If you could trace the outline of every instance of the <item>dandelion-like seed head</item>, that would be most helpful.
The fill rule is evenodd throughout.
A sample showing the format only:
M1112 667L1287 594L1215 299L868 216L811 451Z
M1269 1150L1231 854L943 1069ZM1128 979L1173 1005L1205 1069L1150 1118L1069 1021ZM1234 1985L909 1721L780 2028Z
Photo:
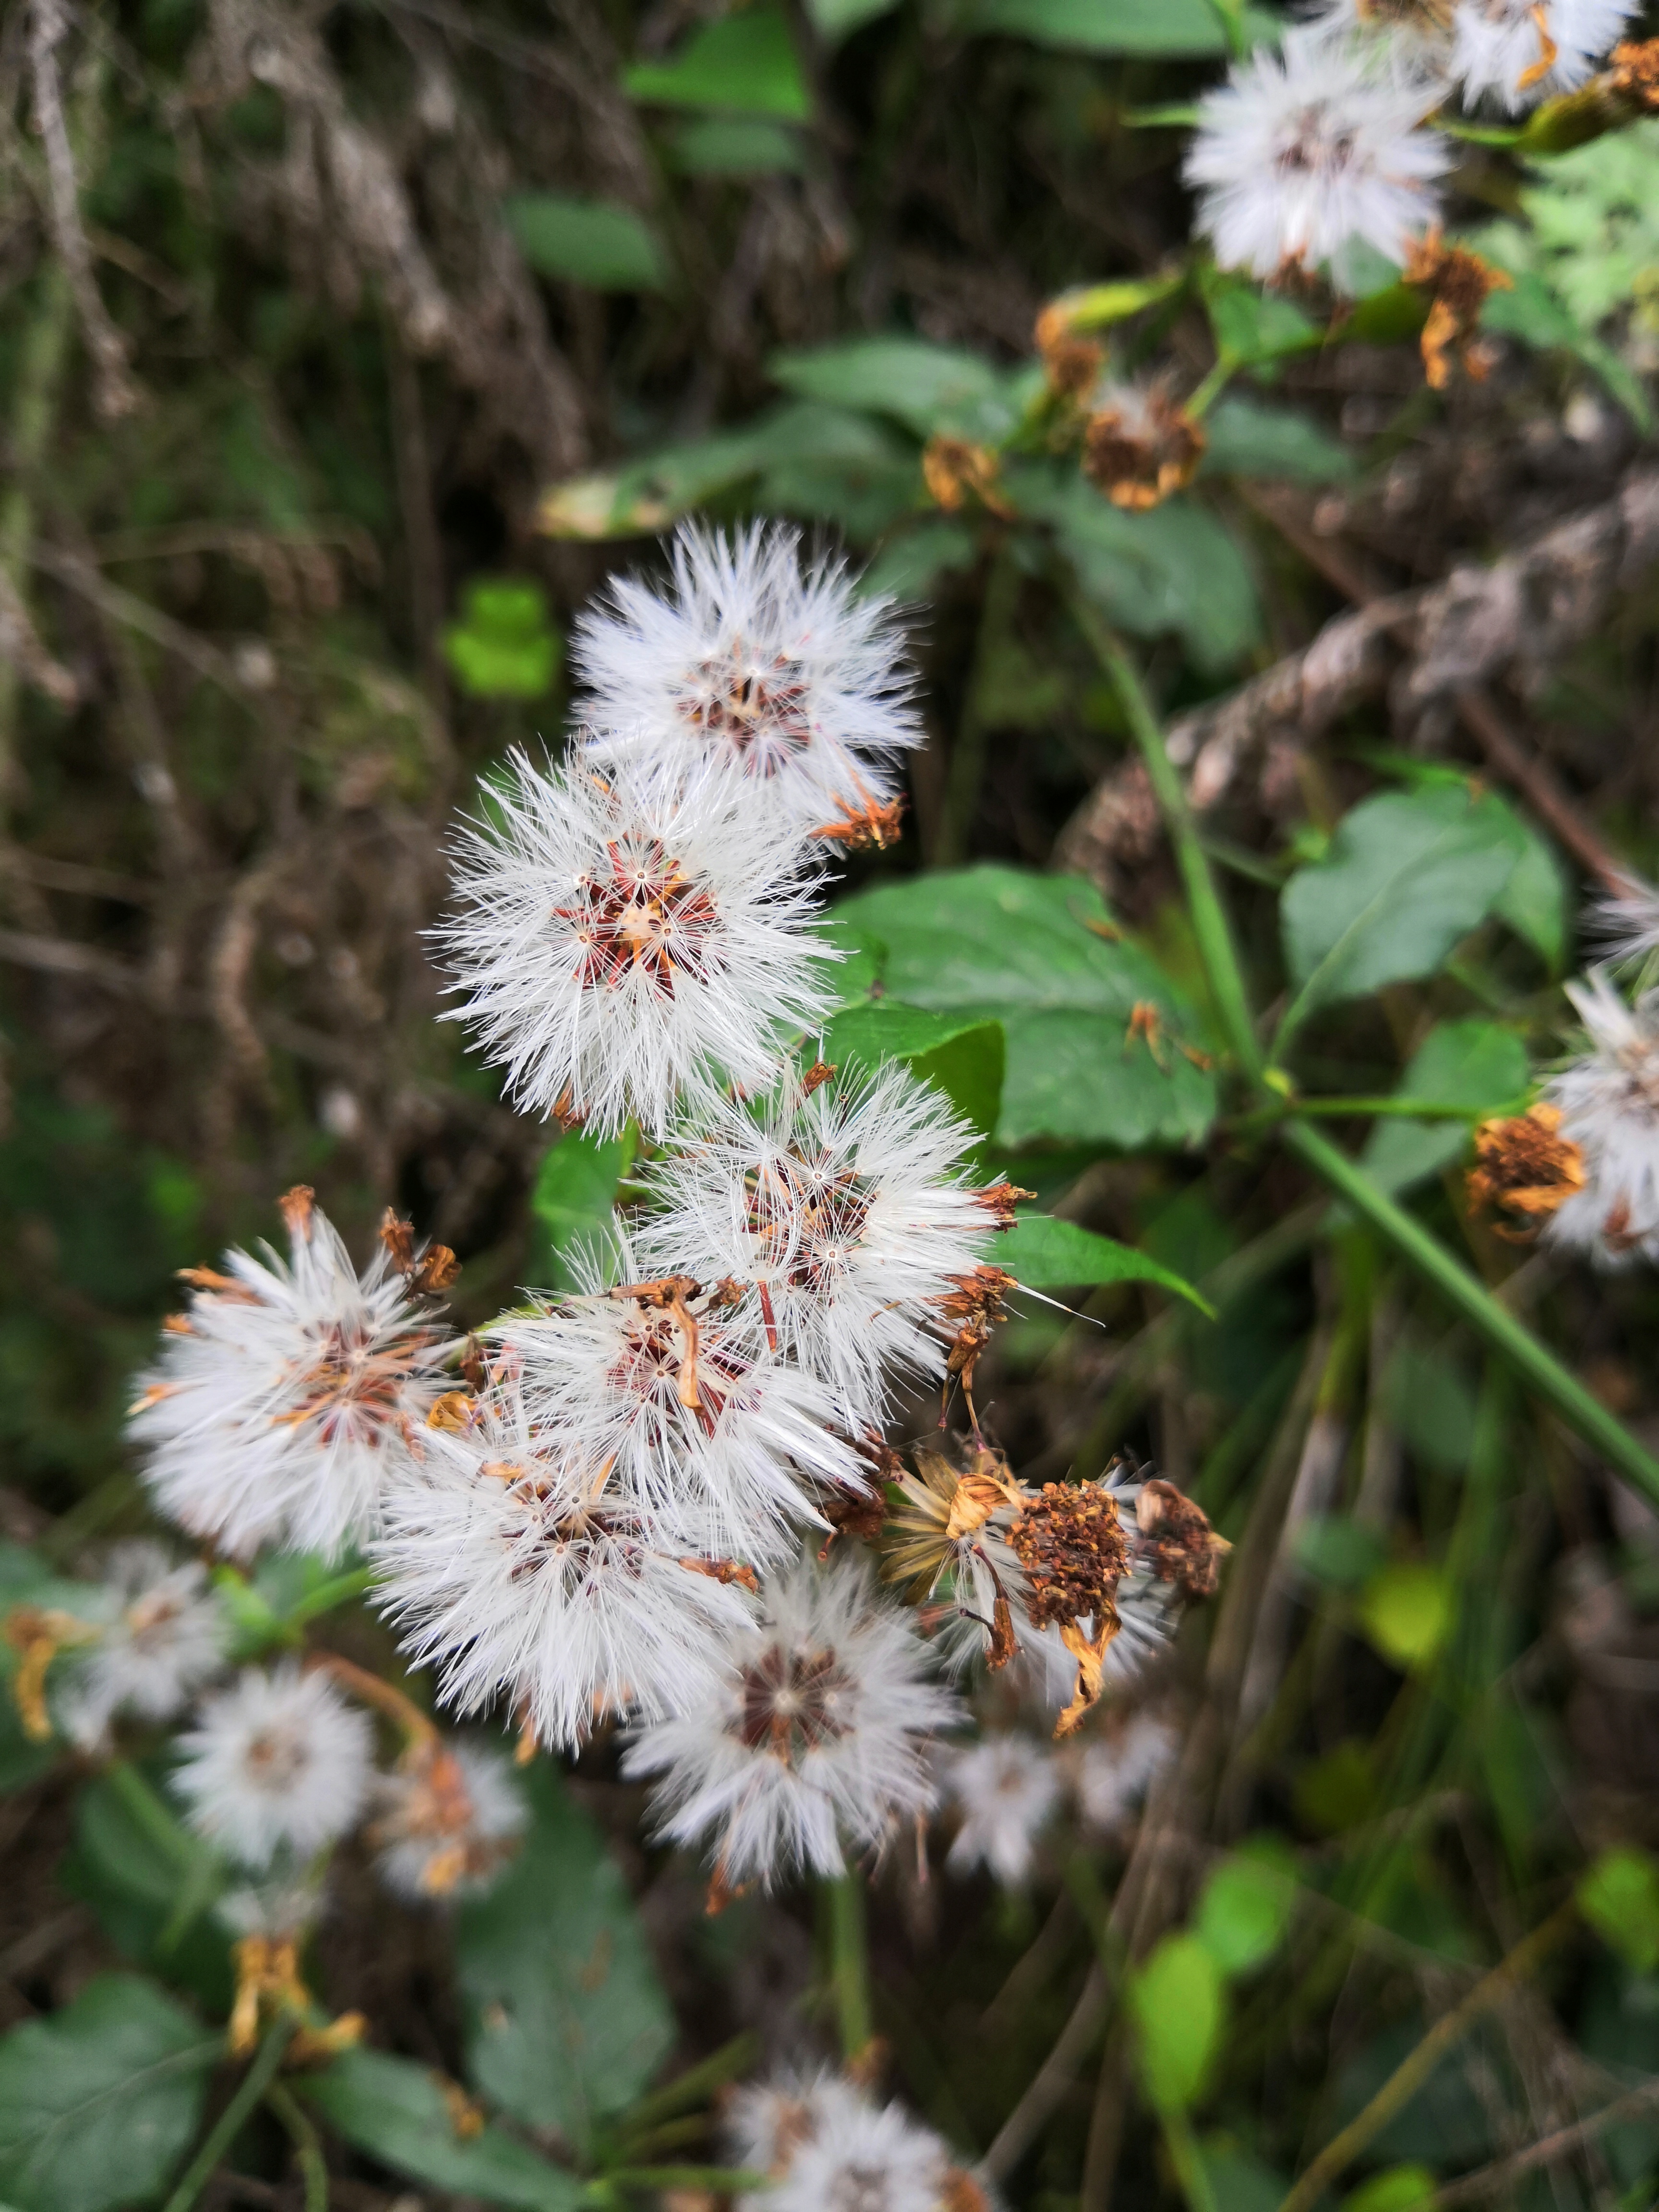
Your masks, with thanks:
M945 2143L895 2103L881 2107L850 2081L823 2071L814 2077L747 2087L734 2098L726 2130L732 2155L742 2166L769 2173L774 2185L763 2195L738 2199L744 2208L781 2207L783 2212L989 2212L989 2200L979 2185L955 2165Z
M154 1723L173 1719L223 1665L229 1638L228 1620L201 1562L177 1563L164 1546L142 1538L114 1546L105 1563L101 1580L116 1609L96 1644L78 1656L70 1680L59 1701L64 1725L76 1741L89 1746L102 1739L112 1720L122 1711Z
M661 1832L674 1841L709 1846L723 1883L768 1882L803 1866L829 1875L843 1870L843 1850L878 1846L898 1820L928 1810L937 1795L926 1756L930 1739L956 1719L956 1703L930 1680L927 1656L901 1610L878 1597L864 1562L843 1556L823 1571L803 1563L763 1589L763 1618L731 1638L726 1674L715 1698L637 1735L624 1759L624 1772L660 1778L654 1798Z
M594 757L715 764L736 775L765 817L817 829L840 814L862 815L890 795L894 757L923 741L902 641L888 604L855 596L847 568L831 557L803 562L799 533L784 525L757 526L728 537L686 524L673 540L669 584L660 593L638 578L614 581L606 604L582 617L573 636L573 661L585 688L577 709L593 731L587 745Z
M458 912L440 933L464 1001L455 1015L474 1025L489 1055L504 1063L523 1106L614 1133L631 1116L654 1137L665 1134L681 1091L712 1097L722 1075L747 1086L769 1083L781 1063L781 1036L817 1020L826 1006L829 949L809 927L817 866L802 840L780 828L759 836L741 785L720 771L623 763L605 774L578 769L544 772L518 752L483 817L463 832L457 850Z
M303 1861L353 1826L368 1795L373 1736L366 1717L345 1703L325 1676L288 1664L266 1672L247 1670L234 1686L207 1701L196 1725L180 1739L181 1760L172 1784L185 1801L191 1826L245 1866L259 1872L282 1854Z
M1280 53L1261 52L1200 102L1200 125L1186 159L1186 177L1200 191L1199 226L1213 242L1218 262L1269 279L1289 267L1325 264L1352 240L1363 240L1395 261L1403 259L1407 240L1426 230L1437 213L1437 184L1451 161L1443 139L1419 125L1430 99L1421 83L1369 71L1350 47L1314 26L1287 33Z
M1589 1253L1603 1265L1621 1266L1638 1257L1659 1259L1659 994L1649 993L1629 1006L1601 971L1592 969L1584 982L1567 988L1588 1034L1589 1049L1547 1085L1546 1102L1559 1113L1559 1136L1577 1147L1582 1160L1582 1186L1550 1212L1543 1232L1547 1241Z
M511 1860L529 1814L506 1758L481 1746L432 1737L416 1742L395 1773L381 1778L375 1789L370 1840L377 1846L377 1865L391 1889L411 1899L479 1895L486 1892Z
M1515 114L1588 82L1637 9L1628 0L1459 0L1452 18L1453 48L1449 73L1471 104L1486 98L1506 113Z
M982 1864L1004 1887L1016 1887L1026 1881L1034 1860L1037 1840L1060 1799L1060 1783L1054 1753L1046 1744L1011 1730L946 1756L942 1763L947 1801L961 1819L946 1861L951 1868L963 1874Z
M1084 1817L1093 1827L1107 1831L1118 1826L1144 1801L1151 1786L1176 1757L1180 1738L1170 1723L1151 1714L1139 1711L1110 1734L1097 1737L1084 1746L1077 1771L1078 1797Z
M282 1203L290 1239L286 1263L266 1246L260 1259L236 1250L226 1255L222 1270L188 1270L191 1292L186 1310L169 1323L158 1362L142 1379L131 1429L146 1455L145 1476L160 1510L194 1535L240 1558L270 1544L335 1557L373 1532L388 1473L416 1443L450 1345L419 1285L423 1260L410 1275L386 1243L361 1274L308 1189L295 1189Z

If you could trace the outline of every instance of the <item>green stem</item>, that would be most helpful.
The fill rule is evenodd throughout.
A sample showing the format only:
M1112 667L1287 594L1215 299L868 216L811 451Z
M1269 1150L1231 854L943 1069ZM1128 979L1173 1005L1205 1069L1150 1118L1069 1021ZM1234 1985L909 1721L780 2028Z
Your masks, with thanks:
M1382 1097L1297 1097L1294 1107L1297 1115L1370 1117L1381 1116L1426 1120L1460 1120L1471 1122L1521 1114L1526 1110L1527 1101L1523 1098L1493 1106L1419 1100L1393 1094Z
M1166 2145L1189 2212L1219 2212L1209 2177L1187 2117L1182 2112L1161 2112L1159 2116Z
M298 2022L286 2011L272 2024L236 2091L214 2125L167 2203L164 2212L189 2212L250 2115L269 2093Z
M328 2212L329 2195L327 2170L316 2127L289 2089L280 2083L274 2083L267 2093L266 2104L290 2136L302 2180L304 2212Z
M854 1869L826 1884L830 1920L832 1982L844 2060L855 2060L866 2050L872 2034L869 1994L866 1894L863 1875Z
M1235 362L1224 355L1217 360L1185 404L1183 411L1189 419L1200 422L1230 380L1234 372ZM1212 0L1212 6L1217 4L1217 0Z
M1652 1503L1659 1505L1659 1463L1613 1413L1583 1386L1527 1328L1414 1218L1384 1194L1355 1163L1309 1124L1291 1117L1284 1123L1284 1140L1423 1273L1542 1398Z
M1166 750L1158 721L1138 672L1112 631L1080 593L1072 599L1074 616L1117 693L1151 781L1183 878L1195 936L1212 1000L1227 1038L1246 1073L1259 1079L1264 1066L1231 931L1194 823L1183 785Z

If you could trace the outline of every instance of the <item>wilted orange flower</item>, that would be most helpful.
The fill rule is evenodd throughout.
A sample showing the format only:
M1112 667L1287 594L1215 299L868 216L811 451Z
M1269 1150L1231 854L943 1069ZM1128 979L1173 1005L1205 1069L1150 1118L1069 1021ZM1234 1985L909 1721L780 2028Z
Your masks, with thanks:
M1472 1212L1491 1207L1500 1213L1522 1216L1520 1223L1497 1222L1498 1233L1518 1241L1535 1232L1538 1224L1585 1186L1586 1172L1581 1147L1559 1133L1563 1115L1557 1107L1540 1101L1520 1116L1491 1119L1480 1125L1475 1135L1476 1165L1468 1173L1467 1188Z
M1472 252L1459 246L1445 246L1437 229L1411 243L1404 270L1405 282L1431 292L1432 303L1419 340L1426 380L1431 389L1443 389L1450 380L1454 349L1465 371L1476 381L1484 379L1492 366L1492 350L1474 336L1485 301L1493 291L1512 289L1512 278Z
M1082 465L1085 475L1117 506L1134 512L1152 508L1190 482L1206 450L1206 435L1197 422L1162 387L1116 387L1100 396L1090 413L1085 432Z

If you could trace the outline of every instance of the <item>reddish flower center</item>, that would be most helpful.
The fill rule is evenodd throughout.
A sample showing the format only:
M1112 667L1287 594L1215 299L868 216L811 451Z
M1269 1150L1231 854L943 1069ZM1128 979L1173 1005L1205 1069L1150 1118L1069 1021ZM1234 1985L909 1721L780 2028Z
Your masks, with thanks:
M680 702L686 719L710 737L721 740L749 772L769 777L811 745L813 732L807 703L811 690L802 663L779 653L763 668L745 654L738 640L726 655L708 657L697 670L698 688Z
M852 1726L851 1682L831 1648L809 1653L775 1644L742 1670L737 1734L747 1750L767 1750L787 1762L848 1734Z
M607 846L609 869L580 879L575 905L553 909L558 918L572 922L580 953L576 977L584 988L616 988L632 974L641 974L664 997L673 997L676 973L700 984L708 978L710 948L720 926L718 911L708 890L691 879L657 838L611 841Z

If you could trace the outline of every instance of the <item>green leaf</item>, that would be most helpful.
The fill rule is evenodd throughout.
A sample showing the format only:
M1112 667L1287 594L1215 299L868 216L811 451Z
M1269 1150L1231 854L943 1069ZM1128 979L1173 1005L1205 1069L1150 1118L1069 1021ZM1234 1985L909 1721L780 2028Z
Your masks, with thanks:
M1324 332L1290 300L1261 289L1245 278L1212 269L1205 272L1203 292L1218 354L1231 368L1243 369L1274 362L1289 356L1316 348L1323 343Z
M1210 1952L1192 1935L1166 1936L1129 1982L1130 2010L1137 2029L1137 2056L1143 2085L1150 2101L1159 2109L1177 2113L1188 2110L1199 2098L1219 2041L1225 1996L1220 1972Z
M296 2086L307 2102L344 2140L394 2171L431 2189L534 2212L571 2212L584 2201L583 2185L495 2125L465 2136L455 2132L453 2087L415 2061L360 2049L344 2051L323 2072L302 2076Z
M635 210L623 204L539 191L513 195L503 203L504 218L528 264L539 274L597 289L623 292L666 289L670 270L660 243L652 228Z
M1489 1112L1517 1101L1528 1087L1530 1072L1524 1045L1513 1031L1492 1022L1474 1020L1437 1024L1414 1054L1393 1095ZM1419 1121L1401 1117L1378 1117L1359 1158L1373 1181L1391 1195L1403 1192L1458 1158L1469 1143L1470 1123L1450 1120Z
M520 1856L487 1898L460 1907L455 1920L457 1973L465 2008L470 2074L482 2093L527 2126L556 2130L584 2152L596 2122L624 2108L639 2094L675 2039L675 2027L624 1882L594 1825L570 1798L548 1762L542 1761L528 1775L532 1823Z
M674 128L666 142L671 166L684 174L736 177L802 173L805 166L805 150L799 135L789 127L762 118L709 118L688 121Z
M1281 923L1287 969L1299 992L1282 1025L1284 1036L1319 1007L1375 991L1385 983L1433 974L1465 935L1492 911L1514 871L1519 854L1516 819L1510 810L1486 796L1473 799L1466 787L1442 785L1366 799L1344 817L1322 860L1297 872L1281 894Z
M1574 1896L1582 1915L1603 1939L1639 1973L1651 1973L1659 1964L1659 1867L1649 1853L1633 1847L1616 1847L1603 1852L1577 1882Z
M530 1255L529 1272L538 1288L565 1291L579 1286L574 1261L580 1251L600 1255L615 1249L614 1209L618 1187L632 1163L636 1140L632 1124L619 1137L604 1141L572 1128L543 1157L531 1196L531 1210L540 1233Z
M222 2054L222 2040L151 1984L137 1977L108 1974L92 1982L64 2010L12 2030L0 2044L0 2190L22 2212L95 2212L146 2202L159 2194L197 2131L209 2075Z
M1273 1838L1262 1838L1260 1848L1229 1856L1212 1871L1200 1900L1193 1931L1224 1976L1246 1974L1270 1957L1285 1936L1296 1901L1294 1863L1287 1850Z
M1382 1540L1375 1531L1342 1515L1315 1515L1303 1522L1297 1534L1293 1553L1296 1567L1316 1580L1340 1589L1356 1589L1371 1578L1385 1563L1386 1553Z
M441 641L446 660L464 690L475 696L533 699L544 696L550 688L560 662L560 641L550 627L545 597L539 585L528 579L477 580L467 587L463 604L463 620L444 630Z
M624 88L634 99L653 104L769 116L800 123L809 118L811 106L784 13L775 6L757 5L704 24L687 39L672 61L636 64L624 72Z
M1215 1310L1188 1281L1144 1253L1079 1225L1046 1215L1030 1213L1018 1216L1012 1226L995 1237L988 1255L991 1263L1013 1273L1028 1288L1048 1290L1134 1280L1146 1280L1185 1298L1212 1319Z
M884 1000L848 1009L836 1016L824 1032L823 1055L831 1065L879 1066L884 1060L905 1063L918 1078L942 1092L968 1123L987 1139L994 1133L1000 1112L1006 1060L1006 1044L1001 1023L975 1015L954 1016L926 1012Z
M1342 2199L1341 2212L1416 2212L1432 2204L1438 2191L1435 2177L1426 2166L1413 2163L1395 2166L1372 2176Z
M1089 54L1204 58L1224 55L1228 49L1220 18L1205 0L969 0L958 15L959 27L969 32L1018 36L1040 45Z
M978 544L972 532L962 523L931 518L893 536L881 547L859 581L859 592L861 597L886 598L902 603L924 602L932 597L939 576L970 568L978 556Z
M210 1848L182 1824L166 1799L139 1770L118 1765L85 1785L76 1802L74 1848L62 1871L64 1886L89 1903L108 1936L126 1960L165 1973L211 2009L228 2011L233 1990L228 1937L209 1916L229 1881L228 1871Z
M1146 954L1124 939L1092 885L1077 878L1042 875L995 864L963 871L938 872L876 889L841 902L836 917L874 933L888 947L884 988L902 1006L1000 1021L1006 1036L1007 1063L996 1136L1008 1148L1042 1143L1137 1148L1198 1142L1216 1111L1214 1079L1181 1049L1191 1018L1164 975ZM1156 1048L1133 1026L1136 1006L1157 1008L1160 1032Z
M1553 976L1561 973L1568 948L1569 893L1567 882L1553 846L1526 817L1512 808L1507 808L1516 825L1522 844L1516 866L1493 911L1538 953Z
M1229 398L1218 401L1204 419L1207 442L1201 473L1223 473L1310 483L1343 481L1356 473L1354 455L1311 417L1288 409L1271 407L1243 398Z
M1440 1648L1453 1622L1452 1595L1444 1577L1431 1565L1407 1562L1384 1567L1365 1587L1358 1605L1358 1620L1371 1644L1385 1659L1405 1671L1419 1671L1428 1665Z
M806 0L807 12L819 34L832 42L843 39L854 31L890 12L898 4L898 0Z
M768 362L769 372L779 385L802 398L894 417L924 439L940 428L981 437L1002 435L1018 417L1007 374L978 355L905 335L849 338L813 349L775 353Z

